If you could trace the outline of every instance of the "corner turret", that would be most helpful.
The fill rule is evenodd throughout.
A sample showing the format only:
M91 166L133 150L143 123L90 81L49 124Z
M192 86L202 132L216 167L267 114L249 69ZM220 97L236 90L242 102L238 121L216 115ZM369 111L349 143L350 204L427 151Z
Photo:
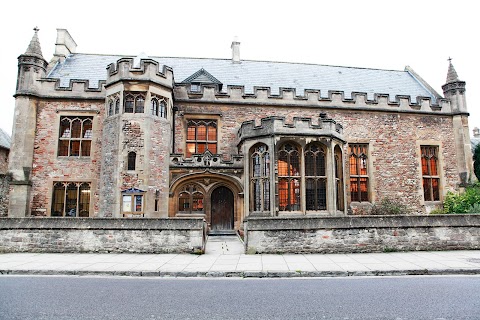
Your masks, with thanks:
M454 115L453 118L453 124L456 148L457 168L459 175L459 186L462 187L466 186L468 181L472 181L476 178L473 173L473 168L471 148L471 144L468 125L468 113L466 104L465 89L465 82L460 80L450 58L449 59L449 65L446 82L442 87L446 99L450 101L452 111Z
M17 88L16 86L17 93L25 93L36 92L39 86L37 80L45 77L48 63L43 57L38 36L39 29L36 27L33 29L35 32L25 53L18 57L18 69Z
M452 111L456 113L468 113L467 109L465 97L465 82L458 79L458 75L451 61L453 59L449 58L449 65L446 82L442 87L445 97L451 101Z

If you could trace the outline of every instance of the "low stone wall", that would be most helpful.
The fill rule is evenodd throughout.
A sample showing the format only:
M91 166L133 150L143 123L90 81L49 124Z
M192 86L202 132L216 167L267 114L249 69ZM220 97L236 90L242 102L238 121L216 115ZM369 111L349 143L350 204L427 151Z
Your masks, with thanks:
M180 218L158 219L136 218L129 219L97 218L0 218L0 252L109 252L124 253L128 252L143 253L204 253L206 238L206 224L203 218Z
M399 251L480 249L480 214L476 215L442 215L420 216L396 216L322 217L292 217L248 218L245 222L245 240L247 253L342 253Z

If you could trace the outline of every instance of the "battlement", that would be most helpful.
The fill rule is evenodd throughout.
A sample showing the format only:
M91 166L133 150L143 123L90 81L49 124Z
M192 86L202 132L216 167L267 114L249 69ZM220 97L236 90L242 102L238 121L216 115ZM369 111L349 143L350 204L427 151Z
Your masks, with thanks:
M327 97L322 96L321 90L305 89L302 95L297 95L295 88L279 88L279 94L271 94L271 87L254 87L253 93L245 93L245 87L228 85L226 93L217 91L214 86L208 85L201 85L199 91L191 92L186 84L177 84L175 88L176 101L189 102L196 101L213 103L214 102L228 104L251 104L307 107L339 108L360 110L364 109L369 110L377 110L399 112L432 113L450 114L452 112L449 99L437 98L435 102L429 97L416 97L414 102L410 96L401 95L397 95L393 98L387 94L377 93L373 94L373 99L368 98L369 94L362 92L352 92L348 98L344 91L328 91Z
M336 138L343 141L343 126L332 119L327 118L325 113L321 113L316 125L311 118L293 117L293 123L285 123L285 117L275 116L261 118L260 125L256 125L255 121L252 120L243 122L238 132L238 136L241 141L253 138L254 139L261 137L279 135L286 135L293 136L297 135L308 136L326 136Z
M115 63L111 63L107 68L107 74L106 87L120 81L124 80L137 81L148 81L156 83L169 88L173 88L174 80L173 71L170 67L163 65L161 69L159 64L157 61L150 59L140 59L137 67L133 58L121 58Z

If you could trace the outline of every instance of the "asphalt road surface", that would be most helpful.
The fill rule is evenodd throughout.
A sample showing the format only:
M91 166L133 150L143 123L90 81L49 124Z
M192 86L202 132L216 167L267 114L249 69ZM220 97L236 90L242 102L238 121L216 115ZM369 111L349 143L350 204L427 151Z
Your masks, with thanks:
M246 319L454 319L480 319L480 276L416 277L383 277L308 279L178 279L121 277L0 276L0 319L42 320L47 319Z

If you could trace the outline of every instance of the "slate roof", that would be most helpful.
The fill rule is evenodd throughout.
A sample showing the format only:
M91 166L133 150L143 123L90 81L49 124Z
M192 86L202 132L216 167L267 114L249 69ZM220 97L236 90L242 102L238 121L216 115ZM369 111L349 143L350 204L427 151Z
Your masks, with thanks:
M11 139L10 135L7 134L4 130L0 128L0 147L7 149L10 149L11 143Z
M390 94L390 100L395 100L395 95L409 95L414 102L417 96L430 97L435 103L437 94L429 90L408 71L402 71L349 67L296 63L243 60L239 63L234 63L229 59L185 58L168 57L148 57L163 65L173 68L175 81L179 83L193 75L202 68L223 84L223 92L227 92L227 85L236 85L245 86L245 93L254 93L254 86L271 87L271 94L279 94L279 88L296 88L296 95L304 95L304 89L321 90L321 97L327 97L329 90L345 92L345 98L350 98L352 92L362 92L367 93L369 99L373 99L374 94ZM98 80L105 80L107 75L106 68L110 63L114 63L121 58L129 56L85 54L77 53L67 57L64 62L56 65L49 74L48 78L59 78L61 87L68 87L70 79L90 80L90 88L98 88Z

